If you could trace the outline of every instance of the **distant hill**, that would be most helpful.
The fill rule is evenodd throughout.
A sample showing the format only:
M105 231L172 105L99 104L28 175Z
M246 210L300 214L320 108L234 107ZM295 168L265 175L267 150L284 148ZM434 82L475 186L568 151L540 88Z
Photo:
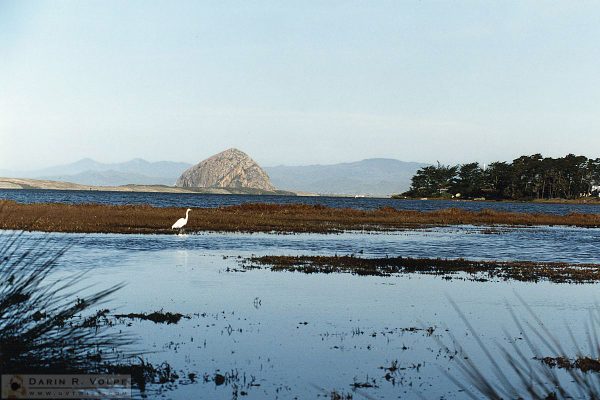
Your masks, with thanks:
M297 193L279 190L271 191L267 191L259 189L251 188L185 188L173 186L157 185L142 185L132 184L117 186L98 186L84 185L68 182L44 180L40 180L28 178L6 178L0 177L0 189L21 189L25 190L32 189L57 190L73 190L96 191L140 192L179 193L223 194L266 195L284 195L293 196Z
M88 170L80 173L70 175L42 176L37 177L38 179L47 180L69 182L85 185L102 186L115 186L131 184L142 185L173 185L174 182L172 177L156 176L149 176L141 174L111 170L101 171Z
M73 163L36 170L26 171L0 171L1 176L17 178L31 178L75 183L85 185L92 185L113 186L129 184L146 185L173 185L182 172L192 165L187 163L163 161L151 162L138 158L122 163L103 163L87 158Z
M375 158L354 162L326 165L288 166L264 167L268 177L260 180L267 182L271 191L271 183L276 189L298 192L329 194L387 196L391 194L405 192L410 186L410 180L417 170L427 164L412 162L405 162L393 159ZM88 158L72 163L38 170L24 171L12 171L0 170L0 177L39 179L97 186L142 185L164 185L173 186L181 175L192 166L192 164L166 161L152 162L137 158L123 163L103 163ZM261 177L260 171L248 168L252 173L245 178L253 178L257 174ZM234 187L237 183L235 179L230 182ZM218 178L224 180L226 173ZM241 180L239 186L243 186Z
M292 166L277 166L264 168L277 189L310 192L322 194L333 194L385 196L406 191L410 187L411 179L417 170L429 164L413 162L405 162L393 159L375 158L355 162L326 165Z

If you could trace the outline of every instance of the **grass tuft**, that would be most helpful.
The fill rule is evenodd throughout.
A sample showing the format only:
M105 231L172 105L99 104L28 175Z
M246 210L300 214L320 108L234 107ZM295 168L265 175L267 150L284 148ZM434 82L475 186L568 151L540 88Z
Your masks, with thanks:
M450 301L484 355L484 360L490 364L492 374L487 374L481 363L475 363L462 348L459 341L451 335L454 345L462 356L454 358L459 373L448 372L449 378L471 399L521 399L526 398L543 400L556 399L600 399L600 376L598 366L600 350L596 328L588 330L589 351L591 355L583 355L581 344L570 333L573 344L578 353L573 361L569 357L563 345L549 330L525 302L519 297L528 315L524 322L511 310L514 322L526 346L526 351L517 345L517 341L512 341L510 346L498 345L497 349L492 349L482 341L477 332L454 302ZM590 322L597 327L599 321L600 311L596 310L590 317ZM567 375L561 377L555 370L562 369ZM440 343L446 350L451 351L446 346ZM543 356L544 352L554 356ZM505 331L506 337L511 337L509 333Z
M131 338L121 333L109 331L107 326L97 323L96 318L101 318L101 311L94 315L90 310L100 305L124 285L119 284L87 295L82 295L84 273L77 273L63 280L52 279L51 273L68 247L57 248L49 238L32 238L24 236L23 232L0 233L0 373L38 373L99 372L105 370L105 366L123 358L124 354L118 350L133 342ZM91 317L82 317L90 313Z

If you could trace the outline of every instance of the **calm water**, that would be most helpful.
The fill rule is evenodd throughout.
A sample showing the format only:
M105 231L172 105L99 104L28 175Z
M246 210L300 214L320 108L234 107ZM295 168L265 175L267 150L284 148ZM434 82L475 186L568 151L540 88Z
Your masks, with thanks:
M84 269L89 269L88 281L97 289L123 281L128 285L107 305L123 313L161 310L189 314L192 318L170 326L142 320L116 326L140 337L138 347L152 351L147 358L154 363L167 361L185 376L192 371L200 376L233 371L240 378L235 382L217 386L214 382L181 383L162 394L151 392L149 398L199 399L231 399L243 389L248 399L279 398L329 398L329 392L353 393L354 398L465 398L444 373L456 370L450 354L440 348L440 341L453 347L450 334L457 338L470 357L485 371L491 370L447 299L453 298L488 346L507 345L520 335L509 314L508 305L520 315L526 315L515 294L520 295L574 355L565 326L572 328L574 336L586 344L585 323L598 301L598 284L573 285L548 283L447 281L439 277L419 275L368 277L345 274L307 274L261 270L240 271L238 256L277 254L350 254L362 251L364 257L385 256L463 257L480 259L565 260L600 263L600 229L548 228L510 229L494 235L484 234L481 227L464 226L393 233L362 234L350 232L338 235L210 234L175 235L49 234L53 244L60 247L69 242L74 245L56 268L54 280ZM435 327L433 335L402 330L411 327ZM396 360L400 369L387 379L385 368ZM369 382L377 386L353 390L351 384ZM33 233L29 237L49 236Z
M215 207L248 203L275 203L284 204L299 203L312 205L317 204L338 208L375 209L382 207L393 207L398 209L417 210L427 211L452 207L456 207L472 210L479 210L487 208L510 211L536 213L567 214L571 212L588 213L600 213L600 205L570 204L551 204L508 202L445 201L435 200L399 200L379 198L318 197L285 196L229 195L203 194L155 193L84 191L32 190L20 190L0 189L0 199L9 199L24 203L62 203L75 204L88 203L111 204L147 204L159 207Z

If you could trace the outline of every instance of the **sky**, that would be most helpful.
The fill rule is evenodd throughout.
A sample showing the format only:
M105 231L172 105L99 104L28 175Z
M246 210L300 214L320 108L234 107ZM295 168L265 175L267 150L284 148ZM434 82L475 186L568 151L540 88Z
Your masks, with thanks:
M376 157L394 158L407 161L454 163L511 160L522 154L542 153L550 157L574 153L600 158L600 2L596 1L308 1L26 1L0 0L0 168L24 170L72 162L87 156L102 162L118 162L140 157L151 161L168 160L194 163L232 146L242 149L264 166L338 163Z

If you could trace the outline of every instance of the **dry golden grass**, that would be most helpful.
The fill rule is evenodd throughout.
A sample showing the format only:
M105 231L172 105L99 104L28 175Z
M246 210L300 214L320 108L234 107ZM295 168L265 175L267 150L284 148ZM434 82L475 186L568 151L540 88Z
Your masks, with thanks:
M217 208L194 208L190 214L186 232L204 231L279 232L337 232L345 230L362 230L371 231L401 229L429 226L471 224L478 225L568 225L586 227L600 227L600 214L574 214L563 215L514 213L489 210L475 212L454 208L426 212L394 209L390 207L370 211L343 209L307 205L246 204ZM185 208L161 208L144 205L132 205L116 206L92 204L69 205L65 204L23 204L12 201L0 201L0 229L18 229L42 231L96 233L162 233L171 232L170 226L185 213Z

